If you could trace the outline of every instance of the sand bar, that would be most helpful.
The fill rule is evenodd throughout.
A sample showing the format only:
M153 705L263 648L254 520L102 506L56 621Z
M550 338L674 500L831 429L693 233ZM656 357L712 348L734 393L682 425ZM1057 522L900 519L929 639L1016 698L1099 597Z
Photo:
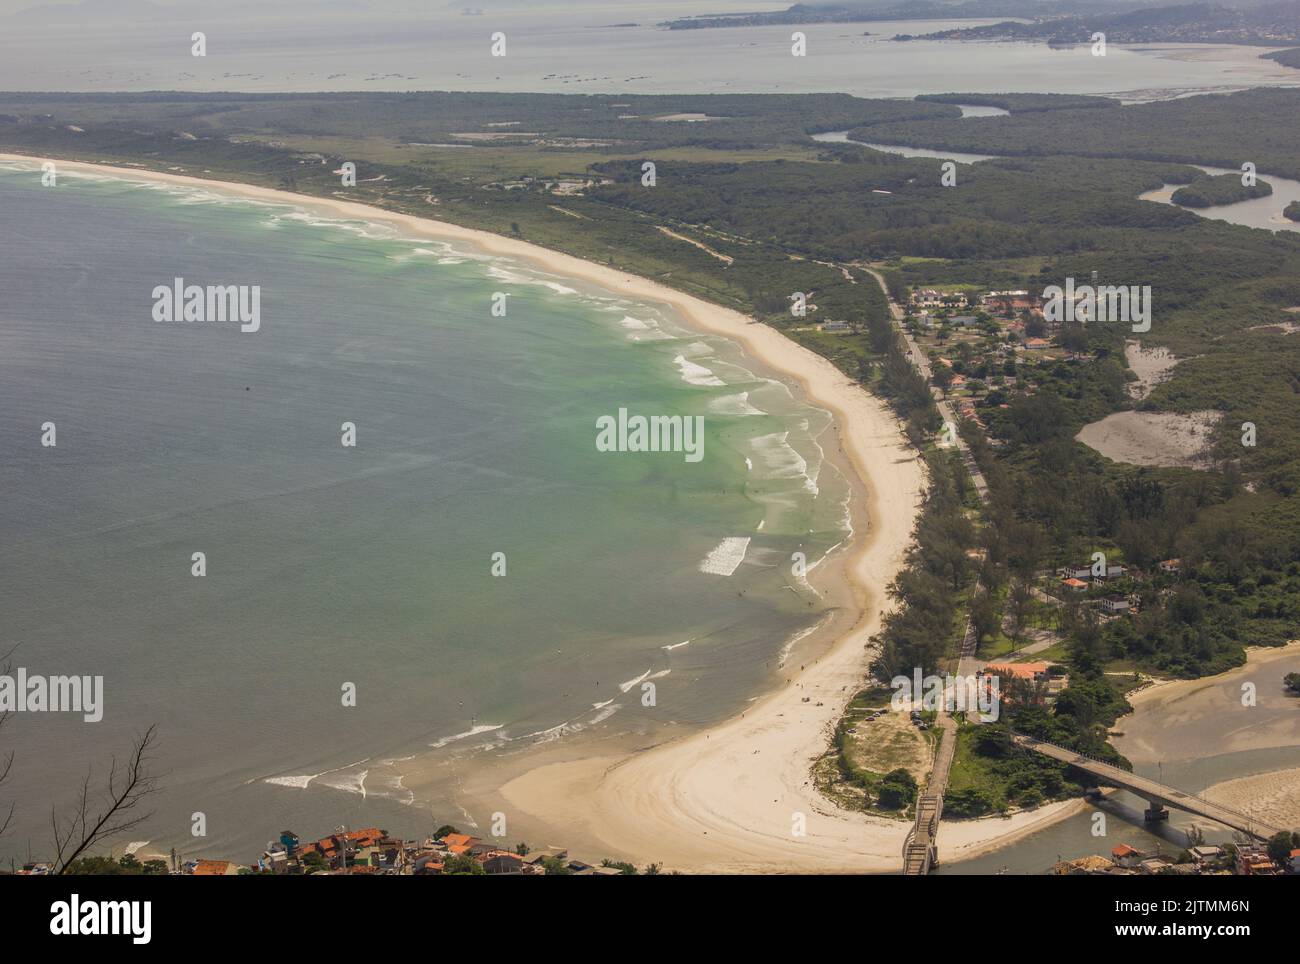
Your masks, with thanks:
M1135 712L1118 720L1114 728L1124 734L1112 743L1133 762L1187 760L1220 754L1290 747L1300 744L1300 704L1286 692L1281 679L1288 672L1300 671L1300 641L1293 641L1282 647L1248 647L1246 665L1207 678L1158 682L1128 697ZM1253 686L1253 702L1243 700L1245 683Z

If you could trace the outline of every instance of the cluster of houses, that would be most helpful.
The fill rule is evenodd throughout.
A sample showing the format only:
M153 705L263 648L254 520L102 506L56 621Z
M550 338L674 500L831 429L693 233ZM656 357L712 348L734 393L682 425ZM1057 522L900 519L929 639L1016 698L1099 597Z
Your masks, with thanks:
M1292 850L1287 861L1280 866L1269 857L1266 846L1256 843L1246 843L1227 848L1211 845L1193 846L1186 852L1187 860L1181 863L1167 855L1156 852L1145 852L1125 843L1113 848L1109 857L1094 855L1058 863L1051 872L1058 875L1210 875L1279 876L1283 874L1300 874L1300 849Z
M1099 566L1065 566L1056 571L1058 591L1056 595L1066 599L1072 595L1082 595L1120 580L1128 580L1132 582L1144 582L1148 576L1144 572L1121 565L1107 565L1103 569ZM1137 611L1137 595L1109 592L1092 600L1105 616L1113 617L1132 614ZM1180 559L1169 559L1158 562L1157 571L1164 576L1177 575L1181 570Z
M920 308L966 308L970 303L969 295L963 290L946 291L929 288L915 290L910 293L909 302L912 306Z
M1057 571L1060 587L1063 594L1085 594L1089 589L1122 579L1136 577L1127 567L1120 565L1105 565L1104 571L1096 570L1091 566L1066 566ZM1135 599L1127 595L1116 593L1108 593L1095 602L1104 615L1111 616L1125 615L1134 611Z
M961 291L929 288L914 290L909 297L907 326L917 341L918 348L931 358L936 381L961 418L988 432L981 406L1007 408L1013 396L1033 393L1034 388L1017 369L1018 364L1038 359L1077 358L1071 351L1054 350L1050 337L1053 325L1045 319L1041 299L1025 290L989 291L978 295ZM1000 446L1001 440L990 438L990 445ZM951 372L940 374L940 366Z
M305 844L292 831L282 831L279 840L271 843L252 870L277 874L331 874L432 875L465 871L473 861L487 875L518 874L544 874L556 868L571 875L619 875L619 868L593 865L570 857L566 850L555 848L532 850L522 844L510 851L491 841L454 831L417 841L404 841L374 827L355 830L345 830ZM240 865L225 861L196 861L197 867L187 872L198 874L240 873Z

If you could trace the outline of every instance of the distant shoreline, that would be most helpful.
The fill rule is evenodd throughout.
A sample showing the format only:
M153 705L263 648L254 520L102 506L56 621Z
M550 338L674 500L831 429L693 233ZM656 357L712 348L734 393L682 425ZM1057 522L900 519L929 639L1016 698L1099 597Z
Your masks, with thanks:
M637 750L574 745L553 762L513 761L521 770L495 786L490 771L467 776L466 794L520 816L515 827L532 828L581 852L657 862L682 871L847 873L898 870L907 823L839 809L811 786L810 765L827 750L832 730L868 671L868 644L889 605L884 590L902 565L925 484L924 464L908 444L892 411L825 359L745 315L641 277L512 238L345 200L304 195L242 183L134 168L55 159L63 169L196 187L399 227L417 237L467 242L490 254L520 258L556 274L640 300L666 304L692 327L731 339L760 364L800 384L807 400L832 412L843 458L857 476L853 543L818 570L818 583L843 581L843 608L807 646L822 655L784 674L785 682L756 700L745 712L706 729ZM1068 814L1062 805L1010 817L960 822L950 835L968 857ZM45 157L3 153L0 161L40 164ZM807 823L806 837L792 831L800 814ZM418 786L417 772L406 785Z

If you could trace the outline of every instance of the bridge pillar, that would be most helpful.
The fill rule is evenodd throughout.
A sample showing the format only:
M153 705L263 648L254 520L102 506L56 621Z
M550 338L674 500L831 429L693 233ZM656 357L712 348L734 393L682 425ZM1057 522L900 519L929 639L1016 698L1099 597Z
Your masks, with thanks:
M1169 811L1161 804L1154 801L1149 801L1150 807L1144 811L1144 819L1148 822L1168 821L1169 817Z

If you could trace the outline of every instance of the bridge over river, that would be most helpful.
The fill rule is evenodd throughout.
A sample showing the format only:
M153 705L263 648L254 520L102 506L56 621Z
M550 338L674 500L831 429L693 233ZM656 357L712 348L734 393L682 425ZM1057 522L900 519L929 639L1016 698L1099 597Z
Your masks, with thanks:
M1263 841L1282 830L1247 814L1135 774L1072 750L1021 734L1013 734L1012 739L1016 745L1066 763L1091 775L1101 785L1118 787L1146 799L1150 804L1144 815L1149 822L1167 819L1169 807L1200 816Z

